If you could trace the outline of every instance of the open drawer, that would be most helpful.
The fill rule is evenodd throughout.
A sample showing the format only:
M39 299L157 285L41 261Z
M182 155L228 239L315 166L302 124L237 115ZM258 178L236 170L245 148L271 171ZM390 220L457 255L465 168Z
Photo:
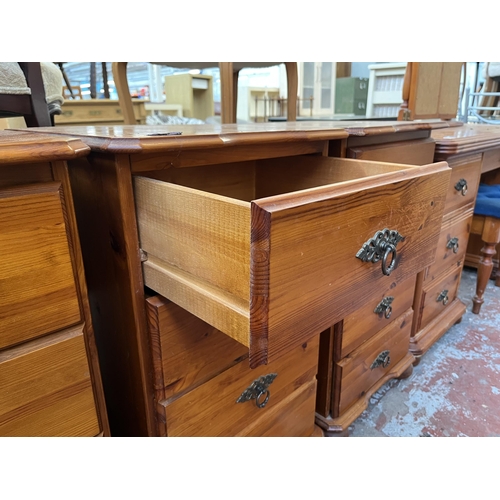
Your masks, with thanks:
M418 167L378 162L314 156L296 156L209 167L172 169L154 175L161 178L134 177L134 187L145 285L166 297L249 348L251 368L268 363L351 313L380 286L385 286L390 280L399 283L431 264L434 259L451 169L443 162Z

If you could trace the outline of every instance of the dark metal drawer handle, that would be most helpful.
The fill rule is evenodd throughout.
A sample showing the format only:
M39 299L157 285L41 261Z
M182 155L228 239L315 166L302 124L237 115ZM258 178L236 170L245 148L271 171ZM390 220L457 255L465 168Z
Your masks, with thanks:
M381 352L373 362L370 368L373 370L374 369L381 366L385 369L390 363L390 350L386 350Z
M257 407L261 408L265 407L269 400L270 396L269 385L273 382L277 375L277 373L270 373L272 374L265 375L254 381L252 383L239 397L236 402L241 403L254 399Z
M468 186L467 187L467 182L466 180L462 178L457 182L455 186L454 186L457 191L461 191L462 195L465 196L467 192Z
M448 304L449 300L448 294L448 290L444 289L439 295L436 300L438 302L442 302L443 304L443 306L446 306Z
M390 230L386 228L386 229L377 232L371 239L364 243L361 249L357 252L356 257L365 262L370 262L375 263L382 259L382 273L388 276L395 269L397 254L396 247L399 242L406 239L395 230ZM390 262L388 266L387 262L390 256Z
M374 310L374 313L380 315L383 313L386 319L389 319L391 315L392 311L392 307L391 305L395 297L391 296L387 296L378 304Z
M453 249L453 252L456 254L458 252L459 246L458 241L459 241L458 237L452 237L448 242L446 246L449 249Z

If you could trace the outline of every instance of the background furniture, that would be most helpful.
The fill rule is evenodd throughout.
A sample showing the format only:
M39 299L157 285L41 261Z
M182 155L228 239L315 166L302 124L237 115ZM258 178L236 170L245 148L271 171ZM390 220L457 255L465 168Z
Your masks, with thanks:
M65 101L62 107L62 113L54 117L54 126L81 125L120 125L124 124L124 118L121 107L118 101L110 99L88 99L76 100L73 99ZM147 117L156 111L166 114L178 116L182 116L182 107L179 105L171 105L163 103L151 103L146 99L131 99L132 106L138 123L145 124Z
M52 126L52 116L60 113L62 104L64 100L62 96L62 75L58 67L52 63L24 62L2 62L0 66L0 117L23 116L28 127L45 126Z
M80 140L25 132L5 131L0 134L0 300L0 436L87 436L110 435L92 324L66 161L87 155L88 149Z
M236 123L237 90L238 74L240 70L244 68L273 66L282 63L264 62L235 63L231 62L218 63L212 62L167 62L162 63L151 63L181 68L203 69L216 67L220 68L221 90L221 123ZM137 124L131 104L130 92L127 77L127 62L112 62L112 70L116 88L126 124ZM297 63L284 63L286 68L288 93L287 114L289 121L294 121L296 117L296 109L298 84Z
M113 435L313 435L314 429L320 334L345 319L394 284L399 288L433 258L450 170L445 164L417 167L336 157L349 135L344 124L311 123L228 125L96 128L55 128L52 133L77 135L92 148L90 156L73 161L70 168L97 337ZM412 306L394 313L397 323L381 335L358 328L349 338L354 340L353 363L337 376L343 408L352 408L362 396L348 389L359 369L387 349L391 351L390 368L386 357L376 369L362 371L360 390L370 390L386 377L400 375L412 366L413 356L408 351ZM355 257L368 241L387 226L406 236L386 258L396 267L390 277L384 274L383 265ZM343 336L344 353L353 344ZM381 130L377 123L365 135ZM417 130L424 125L402 124ZM380 319L375 313L373 327Z
M301 79L299 93L299 114L302 116L312 116L316 117L323 116L330 116L334 114L335 104L336 62L299 62Z
M432 136L436 141L436 158L441 159L451 158L464 163L468 161L479 163L480 184L494 185L500 183L500 129L496 126L481 124L466 124L458 128L439 131L433 131ZM478 268L482 257L481 250L484 245L480 235L482 224L476 224L473 220L464 258L464 265L469 267ZM492 255L493 269L492 276L495 277L498 267L498 254ZM463 177L469 184L469 177Z
M433 118L437 118L445 120L456 118L459 106L460 84L463 62L408 62L406 68L402 96L403 100L398 116L398 120L411 120Z
M345 78L336 78L335 95L335 114L348 114L364 116L366 115L366 110L368 90L368 79L364 78L345 77Z
M480 184L477 197L472 225L472 232L480 235L483 245L481 252L481 258L478 265L476 294L473 298L473 305L472 312L478 315L484 302L483 295L493 269L493 263L492 258L496 253L495 247L500 241L500 185L494 185ZM500 286L499 280L497 275L496 285Z
M400 63L388 63L368 65L370 71L368 87L366 114L366 118L385 118L390 117L396 119L400 106L403 101L402 93L407 63L404 62Z
M166 99L164 103L181 105L183 112L183 116L203 120L214 115L214 106L212 76L208 75L194 75L188 73L166 76L164 86Z
M413 306L417 275L433 260L434 255L426 259L421 249L414 254L420 259L415 272L402 279L398 273L407 271L403 261L411 250L407 248L401 248L401 252L406 252L399 262L399 249L398 245L398 265L391 275L382 277L378 287L368 299L330 328L322 332L320 339L320 354L316 411L316 422L329 435L348 435L349 425L367 408L370 398L383 384L394 378L404 378L410 375L415 359L409 348L412 323L419 313ZM434 141L429 137L433 127L449 127L446 122L429 123L360 121L352 125L347 122L331 122L343 125L349 136L336 151L330 150L330 154L366 161L387 162L391 164L424 165L432 164L434 156ZM445 185L440 184L439 196L434 197L428 206L423 206L424 213L430 206L443 210ZM434 251L440 229L442 211L434 220L435 240L425 248ZM433 196L429 190L425 197ZM416 226L413 234L419 234Z

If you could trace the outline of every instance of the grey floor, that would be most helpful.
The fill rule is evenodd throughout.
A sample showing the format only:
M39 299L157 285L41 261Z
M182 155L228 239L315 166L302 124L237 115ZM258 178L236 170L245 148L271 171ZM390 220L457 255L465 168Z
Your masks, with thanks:
M414 369L413 373L407 380L391 380L373 395L368 408L349 428L351 437L383 437L500 436L500 287L494 287L494 281L489 282L485 295L485 300L480 315L471 314L471 306L475 290L476 270L464 268L458 297L467 305L467 310L460 323L451 327L429 350Z

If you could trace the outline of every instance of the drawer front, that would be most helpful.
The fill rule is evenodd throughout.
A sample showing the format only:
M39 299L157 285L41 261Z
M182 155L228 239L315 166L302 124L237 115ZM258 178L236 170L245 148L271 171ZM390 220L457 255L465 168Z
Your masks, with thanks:
M0 348L19 343L79 323L81 319L80 309L66 231L66 223L61 200L60 183L48 183L7 189L0 192L0 293Z
M421 302L422 306L417 323L416 332L425 327L428 323L438 316L448 305L452 303L456 296L461 276L462 266L445 275L442 279L435 281L431 281L428 285L423 287Z
M413 312L411 308L371 339L366 342L337 364L335 368L335 378L334 385L339 388L339 398L338 411L340 415L357 401L395 365L405 357L408 352Z
M451 219L448 219L443 222L440 238L437 245L436 258L434 263L426 272L425 281L433 280L442 273L453 267L461 267L463 263L471 228L473 212L470 210Z
M500 148L492 150L483 152L482 171L484 173L493 170L500 169Z
M337 333L335 355L337 361L343 358L375 334L384 328L401 315L411 307L414 299L416 276L415 276L401 283L391 282L385 290L378 291L369 299L356 311L345 318L341 327L341 331Z
M367 160L416 165L425 165L433 162L435 146L435 141L430 138L417 140L396 142L394 143L366 146L352 147L347 149L347 156L351 158L357 158Z
M164 403L167 436L234 436L247 433L251 435L253 426L265 428L265 419L269 418L269 425L278 432L276 414L294 416L295 406L305 403L298 392L301 388L315 382L317 370L319 336L293 350L281 359L272 364L251 370L246 359L179 398ZM256 401L262 404L266 398L265 391L256 399L250 399L243 402L236 402L258 378L272 374L278 374L268 386L269 398L264 407L258 407ZM302 428L312 428L314 424L314 402L307 398L311 413L302 414L303 422L297 425ZM286 432L287 424L280 431ZM283 408L282 404L287 405L287 412Z
M145 284L231 337L249 347L251 368L271 362L356 310L361 302L393 281L400 283L422 270L433 262L451 170L445 163L414 167L318 157L281 162L264 188L287 187L285 194L266 197L249 203L151 179L135 178L135 189L141 248L148 254L143 265ZM375 238L383 241L386 258L380 259L372 252ZM304 180L306 174L323 180L321 187L311 187L311 178ZM333 175L340 179L337 184L325 184ZM355 171L366 178L352 178Z
M315 414L316 386L316 379L304 385L278 404L269 412L258 419L240 432L237 437L281 437L285 436L296 437L310 437L314 431L314 423L310 416Z
M235 364L241 361L248 364L248 350L245 346L219 331L192 314L161 296L147 298L146 302L148 317L148 325L155 377L156 401L161 401L178 396L189 391L228 369Z
M32 342L32 346L22 346L1 352L0 354L0 436L95 436L101 431L97 417L93 392L84 342L81 327L72 331L59 334Z
M449 163L452 169L451 178L446 201L445 213L449 213L463 206L473 203L476 197L479 184L481 163L479 159L475 161L462 164Z

